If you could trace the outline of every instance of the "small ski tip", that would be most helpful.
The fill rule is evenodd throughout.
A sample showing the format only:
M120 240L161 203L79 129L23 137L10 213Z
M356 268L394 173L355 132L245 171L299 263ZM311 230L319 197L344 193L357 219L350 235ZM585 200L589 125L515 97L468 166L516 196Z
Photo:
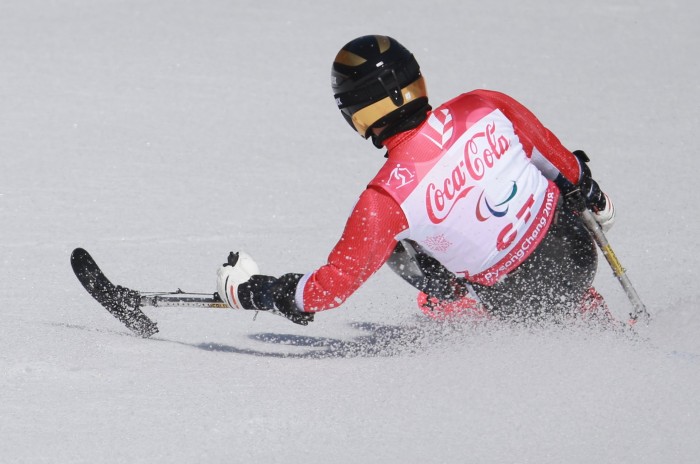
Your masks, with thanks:
M96 265L93 258L91 256L85 249L81 248L75 248L71 254L70 260L71 266L76 274L85 272L86 268L92 266Z
M82 258L86 256L90 256L89 254L84 248L78 247L73 250L71 254L71 260L74 260Z
M94 261L89 253L84 249L79 247L74 249L71 254L70 259L72 267L75 269L76 265L80 265L90 261Z

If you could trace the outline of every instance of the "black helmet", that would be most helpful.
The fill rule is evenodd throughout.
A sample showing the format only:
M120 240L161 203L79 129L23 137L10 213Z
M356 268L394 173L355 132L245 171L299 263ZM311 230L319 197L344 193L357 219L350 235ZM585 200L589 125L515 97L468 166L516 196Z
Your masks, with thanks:
M417 62L412 54L404 47L391 37L376 35L368 35L353 40L344 46L337 55L332 65L331 82L336 103L349 124L364 138L368 138L371 128L391 124L426 107L428 103L426 87Z

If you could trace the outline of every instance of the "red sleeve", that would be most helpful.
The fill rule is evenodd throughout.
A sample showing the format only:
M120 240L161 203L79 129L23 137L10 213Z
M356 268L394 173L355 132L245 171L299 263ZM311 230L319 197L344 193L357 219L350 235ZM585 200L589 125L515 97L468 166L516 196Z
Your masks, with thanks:
M396 245L396 236L408 227L406 219L400 207L388 194L369 187L361 195L347 222L342 236L329 255L327 263L312 273L305 276L300 283L303 287L303 311L313 312L334 308L342 303L385 263Z
M495 102L513 124L517 134L525 150L533 159L533 163L537 165L550 180L555 176L547 175L547 171L555 170L575 184L580 180L581 168L577 158L567 149L561 143L558 138L541 123L532 112L512 98L499 92L483 90L475 91L480 93L490 100ZM544 157L548 166L540 166L534 156L538 152Z

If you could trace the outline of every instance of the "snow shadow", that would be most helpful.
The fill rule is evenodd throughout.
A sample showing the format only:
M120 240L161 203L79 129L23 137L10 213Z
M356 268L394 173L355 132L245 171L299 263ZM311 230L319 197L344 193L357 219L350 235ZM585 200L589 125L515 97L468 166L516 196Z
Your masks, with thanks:
M203 343L191 345L203 350L217 352L222 352L266 357L316 359L370 357L390 357L402 355L408 355L421 352L428 346L433 345L440 337L440 332L433 329L428 329L424 326L396 326L364 322L349 324L354 328L364 333L351 339L346 339L274 333L263 333L251 334L249 338L269 345L308 348L308 350L301 352L273 352L213 343Z

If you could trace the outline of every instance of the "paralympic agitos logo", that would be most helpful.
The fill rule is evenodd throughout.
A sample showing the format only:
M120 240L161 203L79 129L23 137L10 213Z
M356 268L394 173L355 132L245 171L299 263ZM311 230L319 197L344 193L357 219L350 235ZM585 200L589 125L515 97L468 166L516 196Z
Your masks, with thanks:
M433 223L437 224L443 222L451 213L458 201L466 197L475 187L472 183L468 186L468 180L478 181L483 178L487 170L493 167L496 160L500 159L511 146L505 135L496 136L496 122L487 123L484 131L476 133L465 145L462 157L449 175L438 185L431 183L427 186L425 198L428 216ZM480 220L487 219L477 211ZM488 204L487 206L490 211L495 212ZM507 203L503 202L498 205Z

